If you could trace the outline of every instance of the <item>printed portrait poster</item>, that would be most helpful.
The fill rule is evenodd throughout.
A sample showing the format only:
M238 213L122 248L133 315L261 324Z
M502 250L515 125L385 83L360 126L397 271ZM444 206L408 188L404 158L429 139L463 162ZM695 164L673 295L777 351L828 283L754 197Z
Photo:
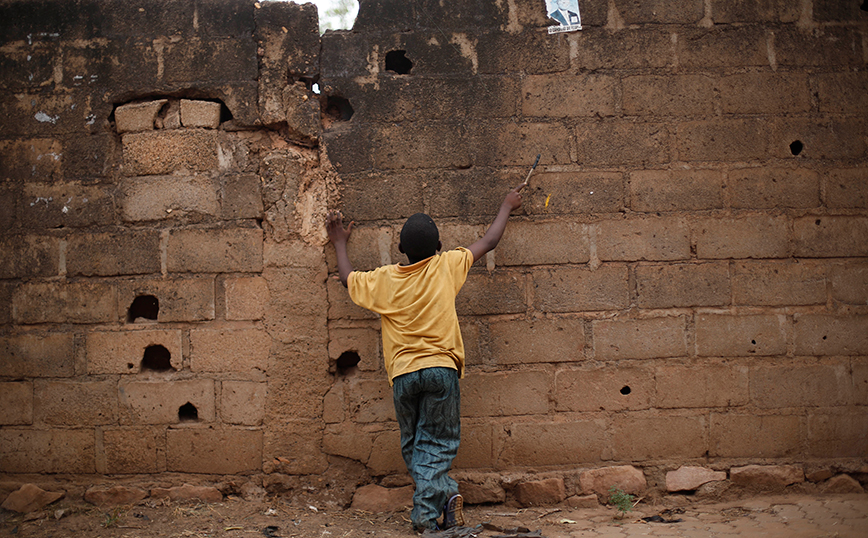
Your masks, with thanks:
M547 15L550 25L548 29L548 34L576 31L582 29L579 9L578 0L544 0Z

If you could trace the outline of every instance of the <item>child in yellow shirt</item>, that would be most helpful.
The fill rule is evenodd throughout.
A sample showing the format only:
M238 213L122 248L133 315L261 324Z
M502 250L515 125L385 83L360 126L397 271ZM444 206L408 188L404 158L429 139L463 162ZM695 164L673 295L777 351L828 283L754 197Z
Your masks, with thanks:
M429 215L417 213L407 220L401 231L399 251L408 257L409 264L387 265L371 271L354 271L347 254L346 244L352 230L353 222L344 229L341 212L330 212L327 219L328 235L336 250L339 275L353 302L380 315L385 366L393 392L393 398L401 436L402 455L416 486L411 517L414 530L441 529L464 525L463 502L456 481L447 475L460 443L460 397L458 379L464 376L464 348L455 307L455 299L473 263L495 247L501 238L511 212L521 206L524 183L507 194L495 219L483 237L466 248L462 247L440 254L442 246L436 225Z

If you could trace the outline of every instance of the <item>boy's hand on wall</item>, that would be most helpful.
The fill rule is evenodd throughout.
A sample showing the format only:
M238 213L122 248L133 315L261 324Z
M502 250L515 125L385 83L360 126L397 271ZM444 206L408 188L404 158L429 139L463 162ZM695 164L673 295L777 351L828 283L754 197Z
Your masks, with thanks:
M335 244L346 243L351 234L351 232L354 222L350 222L347 228L343 228L342 215L340 211L332 211L328 213L326 223L327 231L330 241Z

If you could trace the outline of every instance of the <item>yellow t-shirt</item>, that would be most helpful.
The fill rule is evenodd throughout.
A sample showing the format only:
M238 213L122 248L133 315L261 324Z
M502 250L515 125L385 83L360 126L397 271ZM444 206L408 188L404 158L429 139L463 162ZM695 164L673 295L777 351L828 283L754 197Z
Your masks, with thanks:
M458 248L408 266L390 265L366 272L352 271L348 277L348 292L354 303L381 315L381 327L385 365L390 383L397 376L430 367L447 367L457 369L461 378L464 374L464 348L455 307L455 298L462 286L474 260L471 252L464 248Z

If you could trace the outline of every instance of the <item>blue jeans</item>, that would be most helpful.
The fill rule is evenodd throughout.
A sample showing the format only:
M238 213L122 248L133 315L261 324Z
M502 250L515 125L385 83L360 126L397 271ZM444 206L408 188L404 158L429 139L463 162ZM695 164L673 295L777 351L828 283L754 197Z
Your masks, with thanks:
M412 525L418 529L433 528L438 517L442 514L444 506L450 497L458 492L458 483L447 475L460 443L460 396L457 370L437 367L424 369L399 376L393 380L393 396L397 419L400 428L402 455L415 484L414 505L411 514Z

